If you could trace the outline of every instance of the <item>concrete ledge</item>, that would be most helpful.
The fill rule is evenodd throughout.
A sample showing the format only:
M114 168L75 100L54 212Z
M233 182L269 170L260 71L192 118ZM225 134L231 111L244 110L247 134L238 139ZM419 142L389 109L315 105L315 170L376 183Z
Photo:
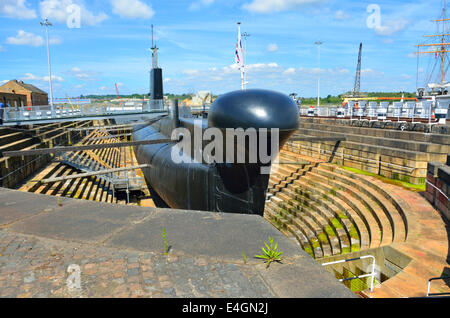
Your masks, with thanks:
M273 292L274 297L356 297L353 293L339 282L290 239L284 236L261 217L257 216L136 207L108 204L35 194L0 188L0 230L46 239L55 239L68 244L80 243L97 248L110 248L122 251L138 251L161 255L164 250L162 234L164 227L167 234L167 240L171 248L169 253L187 255L194 258L204 257L216 259L224 264L243 264L243 252L248 259L246 264L258 272ZM279 250L283 252L283 262L274 264L267 268L262 260L252 257L257 254L261 254L261 249L271 236L279 245Z

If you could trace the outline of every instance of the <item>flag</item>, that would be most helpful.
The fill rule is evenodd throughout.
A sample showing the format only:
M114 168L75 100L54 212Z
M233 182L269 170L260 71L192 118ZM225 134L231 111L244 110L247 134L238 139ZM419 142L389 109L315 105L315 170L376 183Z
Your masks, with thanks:
M243 52L241 40L240 26L239 25L238 36L238 40L236 45L235 60L236 63L239 69L243 68L244 67Z

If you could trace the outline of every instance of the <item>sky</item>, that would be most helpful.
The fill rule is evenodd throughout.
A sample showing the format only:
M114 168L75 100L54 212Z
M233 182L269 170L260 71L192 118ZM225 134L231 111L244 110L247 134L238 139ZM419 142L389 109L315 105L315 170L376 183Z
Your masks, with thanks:
M49 28L49 36L54 96L59 98L93 94L115 94L116 83L120 94L149 93L149 70L151 66L151 25L154 25L154 38L159 49L158 64L163 70L165 93L193 93L206 90L218 95L241 88L240 73L235 63L235 49L238 35L237 22L241 22L241 32L249 34L247 40L242 39L246 55L248 88L265 88L306 97L317 97L318 79L320 73L320 96L335 95L353 90L359 45L363 42L361 91L415 91L417 84L423 87L437 58L432 54L416 56L417 44L430 41L422 36L437 32L437 24L433 20L442 17L442 0L418 0L414 1L384 0L150 0L0 0L0 84L12 79L22 80L49 91L49 83L45 27L39 24L45 17L54 25ZM320 47L320 69L319 64L319 46L314 44L319 40L323 43Z

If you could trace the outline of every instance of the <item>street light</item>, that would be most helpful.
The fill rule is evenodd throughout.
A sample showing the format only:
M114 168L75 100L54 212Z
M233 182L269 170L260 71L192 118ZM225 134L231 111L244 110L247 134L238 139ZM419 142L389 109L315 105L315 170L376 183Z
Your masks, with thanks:
M320 107L320 73L321 69L320 62L320 46L324 43L320 41L318 41L314 44L318 46L318 62L319 66L318 77L318 90L317 103L317 107Z
M46 18L44 22L40 22L41 26L45 26L46 28L46 37L47 43L48 63L49 76L50 94L50 105L52 109L52 114L53 112L53 98L52 79L51 69L50 58L50 51L49 44L48 27L53 25L49 22L47 18Z

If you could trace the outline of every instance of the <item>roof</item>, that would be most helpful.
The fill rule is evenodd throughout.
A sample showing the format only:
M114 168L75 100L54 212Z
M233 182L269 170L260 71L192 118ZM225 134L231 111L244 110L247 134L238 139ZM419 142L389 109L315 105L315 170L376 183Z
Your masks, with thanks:
M31 84L24 83L23 81L13 80L11 81L15 82L18 85L25 89L25 90L29 91L33 93L43 94L47 95L47 93ZM6 86L10 81L6 83L2 86ZM0 88L2 87L1 85Z

